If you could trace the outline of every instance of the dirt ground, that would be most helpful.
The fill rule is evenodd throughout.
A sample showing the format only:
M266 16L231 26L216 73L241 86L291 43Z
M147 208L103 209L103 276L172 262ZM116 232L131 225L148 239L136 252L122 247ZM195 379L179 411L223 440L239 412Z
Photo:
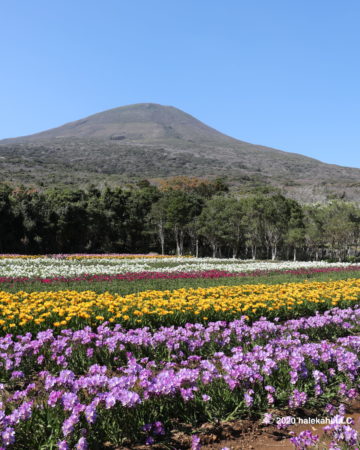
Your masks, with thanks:
M239 420L230 422L224 422L217 424L205 424L196 430L196 434L201 438L201 450L220 450L225 447L231 450L256 450L260 449L273 450L294 450L294 445L290 443L291 432L297 434L305 430L310 430L315 434L320 435L320 448L328 448L329 438L324 435L323 430L324 425L292 425L286 430L278 430L275 425L271 425L265 426L259 422L248 420ZM130 447L122 447L115 450L185 450L191 448L191 435L195 433L189 425L180 424L172 434L172 439L165 444L161 443L150 446L143 445ZM355 421L354 428L360 433L360 400L351 405L350 413L346 415Z

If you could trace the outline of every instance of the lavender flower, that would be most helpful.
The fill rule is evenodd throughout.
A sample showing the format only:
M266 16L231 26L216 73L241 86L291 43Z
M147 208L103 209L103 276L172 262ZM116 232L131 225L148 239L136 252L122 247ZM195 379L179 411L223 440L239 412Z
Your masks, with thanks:
M272 423L273 419L272 414L270 413L265 413L262 421L263 424L268 425L271 423Z
M297 450L304 450L312 447L317 443L319 439L319 435L314 435L310 430L307 430L300 432L298 436L292 437L290 440L294 445Z
M87 441L85 437L81 437L75 446L75 449L78 450L87 450L88 448L88 446Z
M192 437L191 450L200 450L201 448L201 443L200 439L197 435L193 435Z
M1 432L1 436L3 444L3 445L8 446L14 443L15 441L15 432L13 428L11 427L6 427L4 431Z

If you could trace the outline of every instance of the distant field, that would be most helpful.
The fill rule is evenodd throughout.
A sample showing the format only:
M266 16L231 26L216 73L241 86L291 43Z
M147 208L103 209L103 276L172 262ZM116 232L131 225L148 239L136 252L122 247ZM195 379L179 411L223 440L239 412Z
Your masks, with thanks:
M205 287L227 285L271 283L272 284L310 279L315 280L333 280L358 277L360 273L360 266L354 266L349 263L303 262L279 262L204 258L162 257L146 258L142 257L128 259L101 257L62 259L41 257L35 258L0 258L0 288L9 292L15 292L19 290L34 291L55 291L67 289L80 291L90 289L98 293L106 291L123 295L146 290L155 290L178 289L184 287Z

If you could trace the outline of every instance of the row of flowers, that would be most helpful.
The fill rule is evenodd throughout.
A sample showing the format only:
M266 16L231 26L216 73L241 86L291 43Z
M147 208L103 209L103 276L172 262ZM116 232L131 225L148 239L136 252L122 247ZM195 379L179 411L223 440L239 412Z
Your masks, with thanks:
M108 254L63 254L41 255L34 255L12 254L0 254L0 259L37 259L41 258L60 259L67 259L69 260L74 259L78 260L85 259L113 259L134 259L159 258L166 258L173 257L168 255L148 254L124 254L110 253ZM183 256L178 258L192 257L190 256Z
M49 278L11 277L0 277L0 284L28 283L39 282L44 284L81 282L103 282L119 280L124 281L155 280L165 279L169 280L178 279L213 279L233 277L258 277L276 274L293 275L311 275L323 273L354 272L360 271L360 265L351 265L349 266L314 268L310 268L283 270L260 270L253 272L230 272L219 270L214 270L195 272L144 272L138 273L131 272L122 274L108 275L101 274L95 275L85 273L79 276L73 277L61 277L63 276Z
M359 396L360 366L360 336L355 336L360 330L360 306L344 309L335 308L323 314L280 323L262 319L248 326L246 317L229 323L220 321L204 325L197 323L178 328L168 327L152 332L146 328L126 330L119 325L112 329L105 323L94 330L89 327L75 331L66 328L57 337L51 329L36 334L8 335L0 339L0 375L3 381L0 387L0 434L3 448L13 445L17 448L44 448L75 449L96 448L105 439L113 445L130 444L136 440L151 443L156 439L165 439L175 420L193 423L195 429L202 421L225 420L241 417L264 417L264 422L270 423L271 411L281 409L285 415L303 408L322 408L326 415L345 414L345 406L339 402L355 400ZM349 428L343 436L342 443L355 447L358 437L355 430ZM311 436L302 435L293 441L301 449L300 443ZM44 419L51 427L50 433L44 425ZM355 335L342 337L350 332ZM336 425L329 432L336 432Z
M0 291L0 325L4 331L16 332L37 330L52 327L59 329L66 327L77 328L88 324L92 325L108 320L112 323L126 323L128 327L140 324L158 327L165 323L179 325L188 322L214 320L231 320L245 313L252 319L262 316L284 318L313 313L317 310L324 310L334 306L345 306L358 301L360 297L360 278L327 282L308 282L281 284L262 284L197 288L157 291L144 291L123 296L107 292L99 294L93 291L73 291L69 290L38 292L29 293L22 291L15 293Z
M80 259L30 258L26 259L8 258L0 259L0 276L8 278L39 278L76 277L85 275L115 275L133 273L155 272L168 274L173 273L181 273L219 271L230 273L249 273L261 271L314 269L337 268L345 268L350 267L351 263L329 263L322 261L304 262L284 261L280 262L203 258L176 258L172 257L164 258L132 258L95 258Z

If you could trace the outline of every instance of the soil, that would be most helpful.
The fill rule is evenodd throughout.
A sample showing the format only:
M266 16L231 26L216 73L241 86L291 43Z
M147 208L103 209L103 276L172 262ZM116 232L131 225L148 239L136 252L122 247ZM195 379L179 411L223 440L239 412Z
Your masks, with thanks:
M260 449L273 450L294 450L294 446L289 440L293 433L297 434L305 430L310 430L315 434L320 436L320 449L327 449L330 439L324 435L323 430L324 425L309 425L305 424L289 426L287 430L278 430L275 425L263 425L260 421L242 420L228 422L222 422L218 424L205 424L196 430L196 434L201 438L201 450L220 450L227 447L230 450L256 450ZM195 433L191 426L186 424L179 424L173 432L170 441L165 445L161 443L150 446L141 445L137 446L116 448L116 450L189 450L191 447L191 435ZM347 407L350 412L347 416L352 418L355 423L353 427L360 433L360 400L358 400Z
M244 421L231 423L231 428L235 431L226 438L225 437L228 429L226 424L224 427L223 438L220 442L216 442L210 443L201 447L202 450L219 450L227 446L231 450L241 450L260 449L275 450L279 449L284 450L294 450L294 445L290 442L291 432L298 434L302 431L309 430L320 436L320 448L327 448L330 441L328 437L324 435L323 428L326 425L310 425L304 424L291 426L286 430L279 430L274 426L265 426L259 423L252 422L252 426L244 426ZM346 415L354 420L353 428L360 432L360 402L359 400L351 405L349 409L350 413Z

